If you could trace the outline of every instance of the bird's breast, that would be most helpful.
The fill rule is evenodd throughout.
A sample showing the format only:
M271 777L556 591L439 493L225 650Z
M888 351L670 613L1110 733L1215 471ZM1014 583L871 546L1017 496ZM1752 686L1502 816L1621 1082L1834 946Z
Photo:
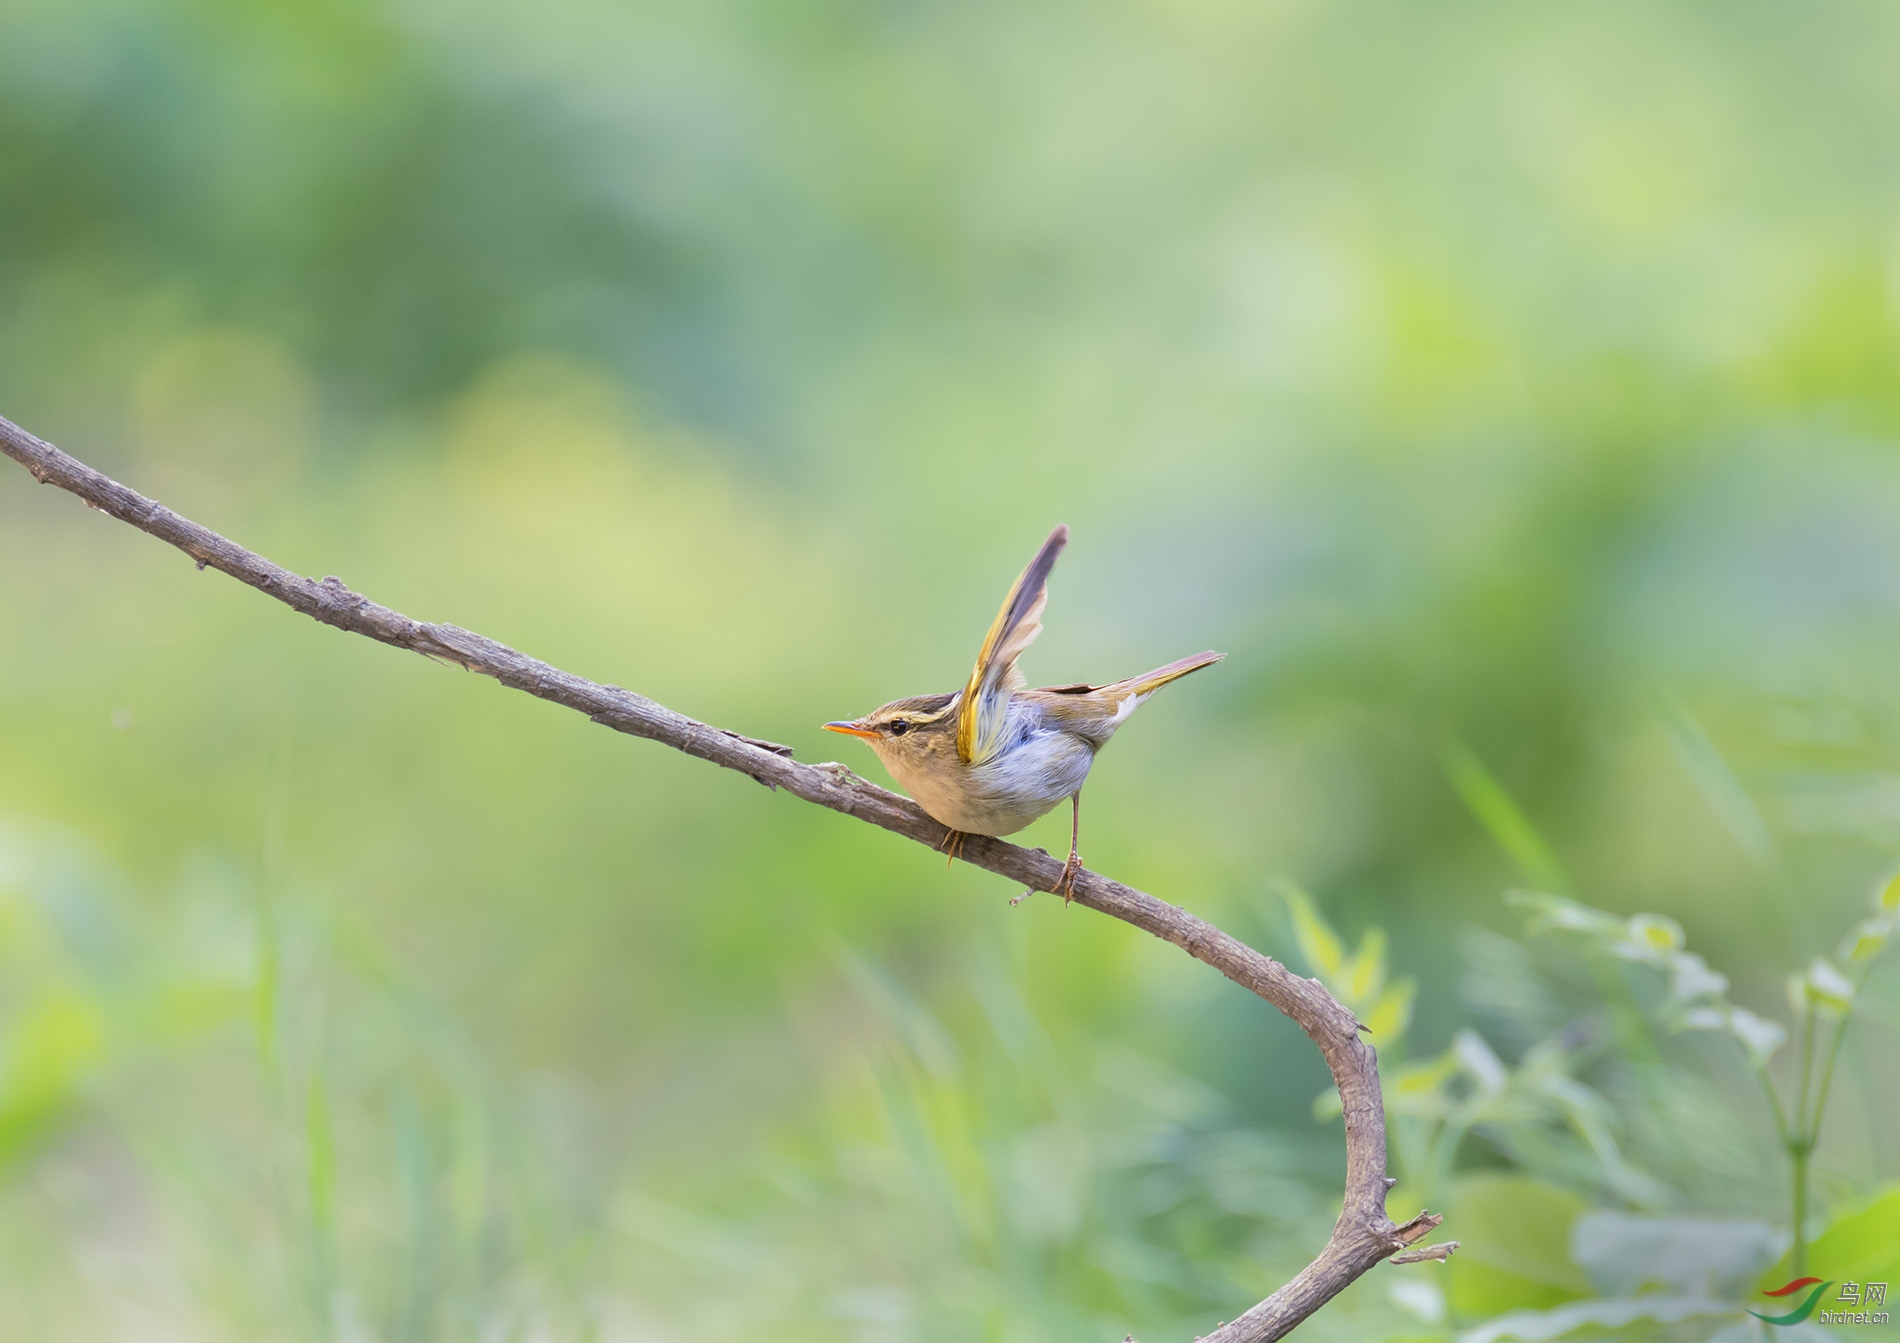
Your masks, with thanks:
M1033 729L1016 738L993 758L979 765L965 764L953 755L947 760L886 759L899 784L936 820L958 831L996 836L1012 834L1036 820L1082 787L1095 753L1086 741L1065 732Z

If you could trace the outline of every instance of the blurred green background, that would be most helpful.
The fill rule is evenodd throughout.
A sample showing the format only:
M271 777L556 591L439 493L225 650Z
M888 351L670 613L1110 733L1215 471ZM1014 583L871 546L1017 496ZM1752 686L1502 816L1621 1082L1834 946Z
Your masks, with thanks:
M1537 6L1145 0L1127 4L736 3L0 1L0 414L276 560L725 725L885 779L870 753L816 725L960 682L1003 589L1053 522L1072 524L1031 680L1110 680L1207 646L1231 656L1150 704L1094 772L1081 842L1090 865L1184 905L1301 969L1359 977L1389 1071L1417 1065L1394 1120L1438 1155L1398 1165L1397 1216L1430 1201L1468 1250L1450 1265L1377 1269L1303 1329L1313 1339L1558 1336L1556 1315L1483 1336L1507 1311L1575 1308L1585 1337L1757 1339L1739 1304L1787 1243L1790 1176L1767 1104L1732 1040L1680 1026L1644 958L1533 932L1506 887L1552 888L1617 915L1666 914L1747 1007L1800 1033L1783 981L1837 947L1900 851L1900 15L1882 3ZM1168 946L912 846L467 675L320 627L6 467L0 496L0 1338L31 1339L1105 1340L1190 1338L1263 1296L1322 1245L1337 1209L1343 1148L1316 1052L1288 1022ZM1813 1274L1876 1279L1900 1252L1900 973L1836 956L1861 977L1815 1162ZM1739 1234L1738 1264L1621 1272L1592 1240L1706 1247L1710 1217ZM1726 1300L1721 1311L1616 1324L1592 1303L1670 1291ZM1024 836L1056 850L1059 814Z

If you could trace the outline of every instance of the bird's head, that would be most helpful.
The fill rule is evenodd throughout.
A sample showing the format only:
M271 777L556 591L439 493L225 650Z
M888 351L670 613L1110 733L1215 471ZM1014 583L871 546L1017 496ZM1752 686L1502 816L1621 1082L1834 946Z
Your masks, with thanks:
M858 719L825 723L825 729L863 738L887 762L927 756L940 749L948 740L953 750L957 723L957 692L906 698L891 702Z

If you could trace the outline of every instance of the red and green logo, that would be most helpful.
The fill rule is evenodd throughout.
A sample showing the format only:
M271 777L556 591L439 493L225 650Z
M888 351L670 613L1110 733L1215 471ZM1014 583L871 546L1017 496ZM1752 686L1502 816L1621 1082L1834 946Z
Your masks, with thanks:
M1776 1325L1791 1325L1806 1321L1813 1313L1820 1298L1834 1283L1809 1276L1798 1278L1777 1289L1766 1291L1762 1295L1778 1298L1786 1298L1811 1287L1798 1306L1785 1314L1771 1315L1750 1309L1749 1313L1768 1323Z

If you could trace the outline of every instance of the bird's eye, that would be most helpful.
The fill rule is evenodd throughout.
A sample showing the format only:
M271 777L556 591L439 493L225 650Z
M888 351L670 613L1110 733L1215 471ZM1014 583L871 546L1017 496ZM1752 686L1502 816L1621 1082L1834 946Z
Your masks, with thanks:
M901 736L908 732L912 725L908 720L895 719L887 727L892 736Z

